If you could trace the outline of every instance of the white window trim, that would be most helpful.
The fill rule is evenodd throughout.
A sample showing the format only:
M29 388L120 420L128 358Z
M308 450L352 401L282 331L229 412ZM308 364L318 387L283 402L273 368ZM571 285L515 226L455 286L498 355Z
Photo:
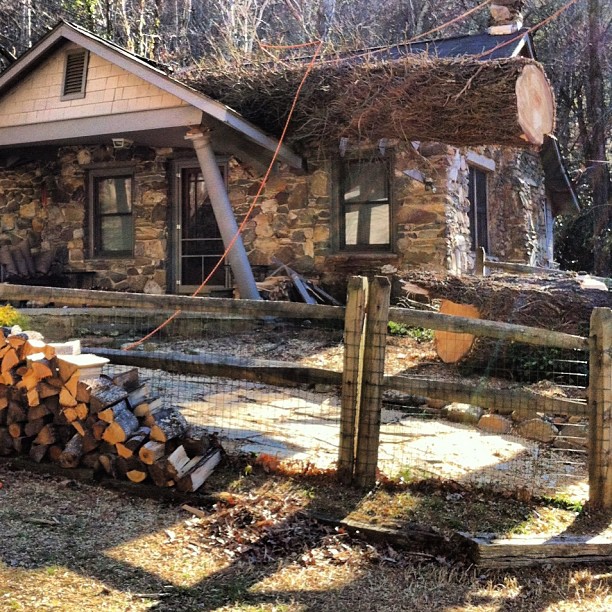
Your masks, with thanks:
M494 172L496 169L496 162L490 158L472 151L468 151L466 155L466 160L468 164L486 172Z

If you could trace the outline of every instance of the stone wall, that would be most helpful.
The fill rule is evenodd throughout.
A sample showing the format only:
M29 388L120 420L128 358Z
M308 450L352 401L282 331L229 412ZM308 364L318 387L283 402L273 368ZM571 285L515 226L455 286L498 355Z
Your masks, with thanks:
M487 193L489 231L489 255L504 261L511 261L541 266L552 264L552 218L544 187L544 177L539 156L532 152L490 146L468 149L448 148L447 198L448 270L457 274L473 271L475 257L470 240L468 186L469 167L468 154L475 153L495 163L495 170L488 172Z
M2 235L14 242L27 237L35 249L56 251L66 270L95 272L94 287L111 290L162 293L166 288L167 230L167 211L168 199L166 157L171 151L158 151L143 148L132 151L116 151L110 147L68 147L58 150L56 160L43 165L31 163L14 170L0 170L0 218ZM88 168L114 164L118 162L133 164L135 188L134 202L135 232L134 256L129 258L87 258L87 196L86 173Z
M171 221L169 175L172 150L139 148L125 151L106 147L64 147L52 161L26 164L14 169L0 170L0 222L5 238L14 241L25 238L41 250L57 249L68 270L96 272L95 286L103 289L158 293L166 291L169 265L169 225ZM332 163L328 160L311 161L308 173L292 171L284 166L271 176L249 218L242 237L257 278L275 267L274 257L307 276L317 278L342 295L347 275L390 273L414 268L461 273L472 270L474 257L471 250L468 215L468 151L435 143L421 143L415 148L395 152L392 182L393 251L373 254L337 251L338 220L335 216ZM551 248L542 172L537 155L493 147L483 147L471 150L495 162L497 170L489 175L490 256L540 265L550 262ZM134 167L135 194L134 198L135 244L133 258L88 258L86 170L125 162ZM228 167L229 197L240 222L253 203L262 179L233 159Z

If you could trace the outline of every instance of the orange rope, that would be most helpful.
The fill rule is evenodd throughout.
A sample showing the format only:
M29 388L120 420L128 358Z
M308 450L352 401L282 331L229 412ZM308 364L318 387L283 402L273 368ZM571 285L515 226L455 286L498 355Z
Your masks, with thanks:
M317 45L314 53L309 63L295 94L281 135L279 139L271 160L264 177L261 182L258 190L244 218L226 249L212 270L192 295L190 297L196 297L207 284L224 261L232 248L240 236L248 220L259 200L277 159L288 129L289 124L295 110L300 95L307 78L312 70L322 47L322 41L313 41L313 42L296 46L301 47ZM177 309L169 318L144 337L124 347L124 350L130 350L140 345L153 336L165 327L183 311Z
M236 233L213 269L192 295L191 297L196 297L207 284L226 258L231 249L239 238L263 191L281 148L298 100L306 80L313 68L322 47L323 41L314 41L306 43L291 45L274 45L263 43L259 43L262 48L281 49L302 48L317 45L294 97L281 135L267 170L252 203L247 212ZM527 33L531 33L552 21L579 0L571 0L551 15L537 24L509 40L499 44L489 50L473 57L478 59L491 54L495 51L522 39ZM395 46L410 44L434 33L442 30L487 6L493 0L485 0L482 3L443 24L402 42L382 48L391 48ZM179 308L165 321L151 332L139 340L127 346L123 350L130 350L141 344L161 330L182 312ZM350 57L355 58L367 56L371 52L366 52ZM327 62L340 61L339 57L332 60L323 60Z

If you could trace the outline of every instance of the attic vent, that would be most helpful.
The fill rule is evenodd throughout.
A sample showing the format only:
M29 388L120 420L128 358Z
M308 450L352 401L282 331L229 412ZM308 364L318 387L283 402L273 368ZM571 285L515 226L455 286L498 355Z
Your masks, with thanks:
M81 98L85 96L85 87L87 70L88 56L88 52L84 50L78 50L66 54L64 80L62 94L62 100Z

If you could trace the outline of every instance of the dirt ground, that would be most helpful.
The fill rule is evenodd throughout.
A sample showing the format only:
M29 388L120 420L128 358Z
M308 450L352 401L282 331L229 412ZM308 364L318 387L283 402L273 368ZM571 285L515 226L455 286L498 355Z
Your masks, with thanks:
M177 506L144 500L66 479L5 470L0 463L0 611L132 611L157 610L166 612L217 611L322 612L343 610L376 612L421 610L447 612L549 612L606 611L612 608L612 574L608 567L574 568L546 567L538 569L489 571L457 563L444 555L408 554L387 546L372 546L309 519L304 511L317 502L340 506L345 502L340 491L332 502L329 490L292 479L279 480L267 475L246 475L233 466L235 480L226 480L220 502L197 517ZM492 519L498 514L493 498L482 509L493 508Z
M385 475L395 478L436 477L480 485L495 485L508 490L523 489L534 495L560 495L583 501L589 497L585 452L564 452L516 436L485 433L472 425L453 423L441 418L438 410L385 402L381 418L381 443L379 449L379 468ZM191 423L218 433L227 451L269 455L312 462L320 468L328 468L337 461L341 397L339 388L324 385L287 387L276 387L254 382L168 374L143 370L141 375L153 381L158 393L178 404ZM337 371L343 368L342 331L288 326L229 335L225 333L195 340L151 343L144 349L199 355L218 355L288 362ZM385 374L466 381L457 368L445 366L437 358L432 338L388 335ZM508 381L489 377L487 385L509 385Z

